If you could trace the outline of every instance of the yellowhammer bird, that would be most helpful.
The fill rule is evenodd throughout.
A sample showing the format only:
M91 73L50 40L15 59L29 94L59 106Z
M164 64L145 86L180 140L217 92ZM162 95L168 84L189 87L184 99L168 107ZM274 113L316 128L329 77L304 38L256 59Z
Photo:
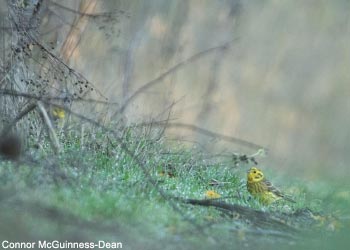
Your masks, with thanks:
M60 119L64 119L65 117L65 110L59 107L53 107L52 112L52 114L55 120Z
M251 195L258 199L262 204L267 205L268 205L278 200L283 199L295 203L295 201L288 196L284 194L272 185L272 183L265 178L263 172L259 169L255 167L253 167L248 171L247 178L247 189Z

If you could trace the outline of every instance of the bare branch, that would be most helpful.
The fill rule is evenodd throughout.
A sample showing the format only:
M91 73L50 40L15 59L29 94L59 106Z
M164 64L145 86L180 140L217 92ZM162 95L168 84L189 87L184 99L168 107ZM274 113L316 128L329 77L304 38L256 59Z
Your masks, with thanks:
M163 126L165 125L165 123L168 128L172 127L176 127L183 128L195 131L207 136L216 138L233 143L241 145L246 147L255 149L257 150L262 149L267 152L267 149L260 145L241 139L234 137L229 136L220 134L191 124L179 123L167 123L167 121L161 121L159 122L152 122L153 125ZM138 127L145 126L149 125L149 123L143 123L136 125Z
M193 62L201 58L206 55L216 51L219 50L225 50L229 48L230 46L236 39L235 40L227 42L221 45L207 49L198 53L179 63L160 75L156 78L145 84L135 91L123 104L120 109L117 110L113 115L113 116L119 113L123 113L130 102L134 100L138 95L142 93L146 90L152 87L163 80L166 77L182 68L188 64Z
M40 101L37 102L38 107L41 112L43 116L43 119L47 127L49 134L51 145L54 151L58 154L60 151L60 146L59 141L56 134L51 121L42 102Z
M35 109L36 105L37 104L31 103L19 114L17 116L12 122L5 127L1 133L1 135L3 135L9 133L9 132L13 126L15 126L17 122L18 122L25 116L34 109Z

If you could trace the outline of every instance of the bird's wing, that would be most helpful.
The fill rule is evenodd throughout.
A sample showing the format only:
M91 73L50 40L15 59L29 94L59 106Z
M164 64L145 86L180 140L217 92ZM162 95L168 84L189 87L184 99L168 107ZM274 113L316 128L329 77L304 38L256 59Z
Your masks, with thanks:
M269 181L265 179L264 181L263 179L263 181L266 186L268 191L271 192L280 197L284 197L284 195L280 190L273 186L273 184Z
M282 198L288 201L295 203L295 202L290 196L286 195L279 190L278 188L274 187L272 183L269 181L265 179L264 181L263 179L263 181L266 186L268 191L271 192L277 196Z

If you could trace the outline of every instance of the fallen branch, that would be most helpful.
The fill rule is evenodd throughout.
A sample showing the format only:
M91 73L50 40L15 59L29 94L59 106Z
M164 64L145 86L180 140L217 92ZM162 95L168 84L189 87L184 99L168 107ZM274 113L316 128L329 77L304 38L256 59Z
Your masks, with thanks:
M214 207L227 214L230 215L236 214L238 217L248 221L256 226L260 227L269 228L274 228L274 229L278 228L283 231L286 232L294 233L298 231L293 225L287 224L286 220L282 218L288 215L278 214L275 215L271 213L253 209L251 208L236 204L230 204L225 202L208 199L201 200L191 199L180 199L181 201L188 204L201 206Z

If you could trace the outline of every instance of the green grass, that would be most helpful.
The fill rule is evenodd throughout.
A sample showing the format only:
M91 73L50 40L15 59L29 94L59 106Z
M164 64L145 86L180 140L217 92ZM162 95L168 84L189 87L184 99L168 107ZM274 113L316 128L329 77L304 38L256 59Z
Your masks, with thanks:
M59 156L53 154L48 145L43 145L44 151L27 151L32 162L15 163L4 161L0 162L0 220L4 222L0 224L0 239L38 239L96 241L103 239L123 242L123 249L193 249L197 248L206 249L232 249L232 245L248 249L269 249L273 246L277 249L287 249L306 246L313 247L325 246L318 239L328 239L339 244L349 225L348 210L350 201L343 184L333 188L328 185L318 185L310 186L292 179L285 183L284 189L293 191L297 204L284 203L269 207L264 207L250 197L245 188L245 173L249 165L242 163L236 168L232 162L206 155L199 151L179 144L170 146L162 141L155 142L148 137L133 134L129 132L124 134L123 141L136 156L138 160L125 152L117 141L110 138L106 141L106 135L102 133L95 134L95 140L82 146L78 136L74 136L61 138L63 151ZM203 199L206 190L214 190L223 197L222 201L276 214L284 213L287 220L294 220L290 215L299 210L309 208L321 216L319 221L310 222L311 228L299 228L306 237L297 234L290 237L274 228L259 228L237 215L231 216L215 208L189 205L172 198L165 199L159 192L159 188L169 197ZM339 230L329 230L329 220L321 221L332 214L338 215ZM208 185L214 179L225 184L215 186ZM157 188L150 182L149 177L156 181ZM8 225L13 223L17 225L10 230ZM143 168L138 165L138 161L143 163ZM163 171L171 173L162 175Z

